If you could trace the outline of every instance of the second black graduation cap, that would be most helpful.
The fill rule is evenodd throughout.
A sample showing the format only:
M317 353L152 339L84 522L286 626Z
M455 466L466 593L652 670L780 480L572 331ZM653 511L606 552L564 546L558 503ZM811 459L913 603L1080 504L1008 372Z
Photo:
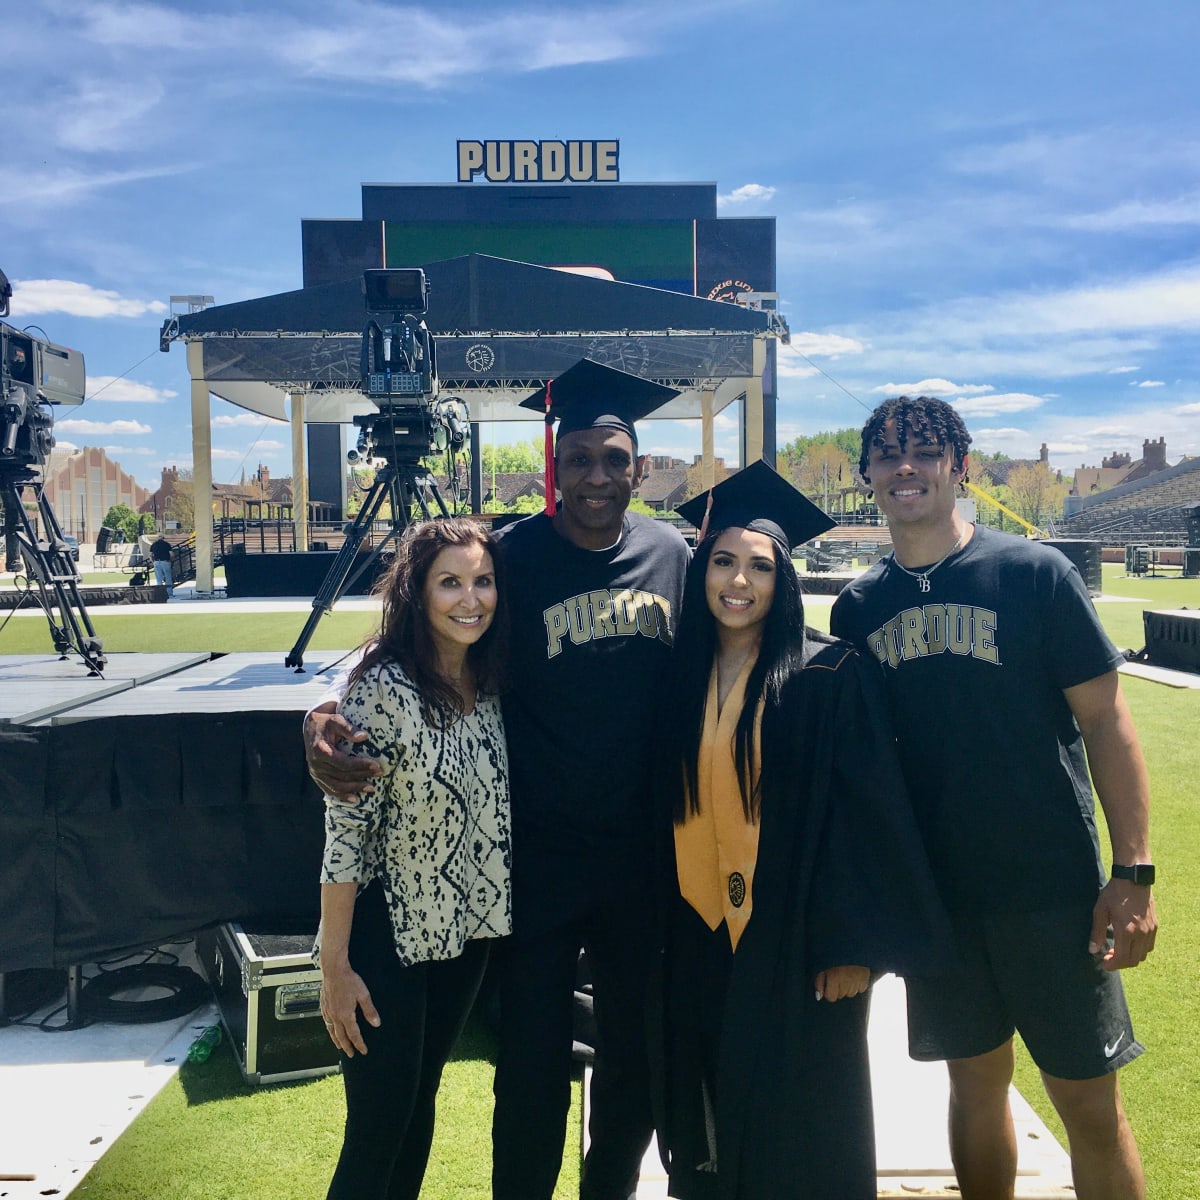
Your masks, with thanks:
M558 420L558 436L585 429L611 427L625 430L637 443L633 424L679 394L676 390L611 367L586 359L581 359L548 384L522 401L520 406L548 416L548 421ZM546 407L547 388L550 396L549 414Z
M769 522L783 534L781 540L790 549L820 535L837 523L762 460L748 466L674 510L697 528L704 527L706 534L732 527L747 528L754 522Z

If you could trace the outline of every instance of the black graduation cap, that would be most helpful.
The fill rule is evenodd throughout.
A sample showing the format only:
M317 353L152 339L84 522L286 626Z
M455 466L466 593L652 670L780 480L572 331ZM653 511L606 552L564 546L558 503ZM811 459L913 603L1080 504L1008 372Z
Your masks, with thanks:
M582 359L523 401L520 406L547 416L548 423L558 419L558 435L599 427L623 429L637 442L633 424L679 394L676 390L611 367L586 359ZM547 414L547 394L550 398L550 408Z
M558 436L593 428L616 428L629 434L637 450L637 436L634 423L679 394L676 390L585 358L580 360L546 385L520 402L520 406L544 415L546 423L545 456L545 489L547 514L555 515L555 493L553 423L558 420Z
M706 534L731 527L748 528L767 533L789 550L818 536L837 524L764 461L760 459L674 510Z

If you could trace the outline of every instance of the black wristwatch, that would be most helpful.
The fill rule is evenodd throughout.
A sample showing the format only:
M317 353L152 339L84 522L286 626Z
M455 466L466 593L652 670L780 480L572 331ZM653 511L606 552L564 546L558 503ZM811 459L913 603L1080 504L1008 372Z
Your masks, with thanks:
M1147 863L1137 863L1130 865L1125 865L1113 863L1111 869L1111 878L1130 881L1139 886L1152 886L1155 882L1155 868L1153 864Z

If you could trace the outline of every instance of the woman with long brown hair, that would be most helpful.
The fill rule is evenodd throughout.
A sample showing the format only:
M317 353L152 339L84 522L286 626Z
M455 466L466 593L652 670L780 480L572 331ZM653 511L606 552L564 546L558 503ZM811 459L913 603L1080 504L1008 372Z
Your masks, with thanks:
M498 697L506 645L506 615L501 561L485 526L453 517L410 526L375 591L382 599L382 622L353 671L338 711L367 736L357 750L375 758L383 772L354 800L326 796L326 840L321 889L321 928L316 953L322 970L321 1014L341 1054L348 1115L341 1154L328 1194L330 1200L406 1200L418 1197L432 1139L435 1099L441 1072L473 1003L486 963L489 940L510 933L508 764Z

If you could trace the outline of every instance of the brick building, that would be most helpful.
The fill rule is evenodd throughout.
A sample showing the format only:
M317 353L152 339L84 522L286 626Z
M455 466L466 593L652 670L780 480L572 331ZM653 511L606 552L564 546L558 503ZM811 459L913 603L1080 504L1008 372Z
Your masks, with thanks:
M136 512L149 500L151 494L116 462L108 458L103 448L85 446L77 451L52 451L44 469L45 492L65 533L76 537L82 542L94 542L105 517L112 505L123 504Z

